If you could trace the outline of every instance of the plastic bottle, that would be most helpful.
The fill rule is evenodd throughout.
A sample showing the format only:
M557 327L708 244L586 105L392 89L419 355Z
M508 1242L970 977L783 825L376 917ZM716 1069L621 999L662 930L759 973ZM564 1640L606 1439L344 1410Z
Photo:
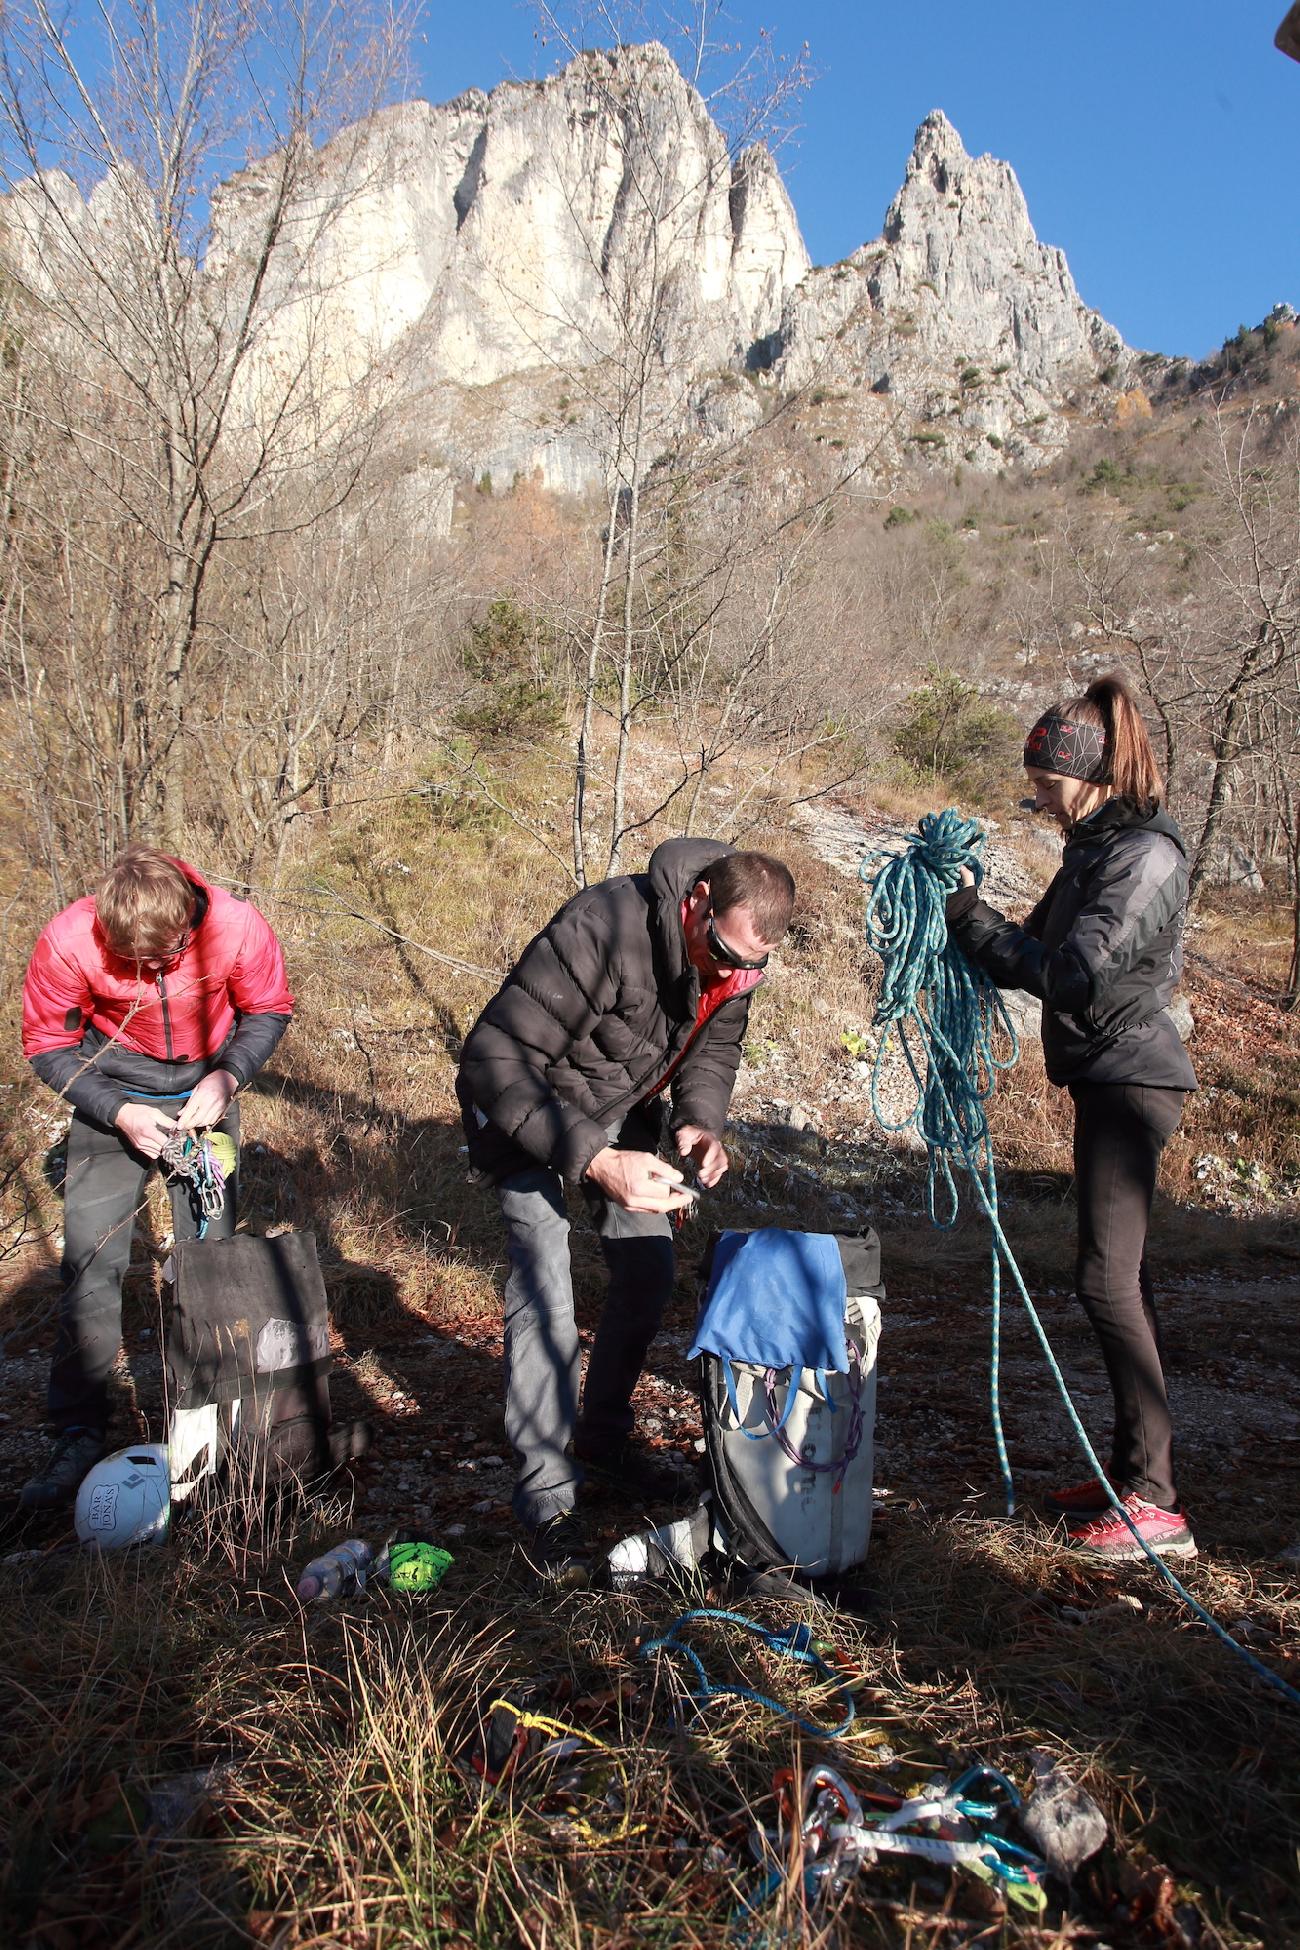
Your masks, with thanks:
M373 1549L364 1539L350 1539L311 1561L301 1575L296 1586L296 1594L301 1602L323 1602L355 1589L363 1591L373 1562Z

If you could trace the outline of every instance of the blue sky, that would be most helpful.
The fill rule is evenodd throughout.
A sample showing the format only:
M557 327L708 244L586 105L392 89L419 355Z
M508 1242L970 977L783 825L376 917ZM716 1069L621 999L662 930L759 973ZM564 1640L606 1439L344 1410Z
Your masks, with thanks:
M728 36L747 44L764 28L791 53L806 39L818 78L803 103L799 133L781 154L783 172L814 261L833 262L878 233L886 206L901 180L916 126L931 108L943 107L972 153L992 152L1015 167L1039 238L1064 249L1082 296L1138 347L1202 357L1244 322L1254 324L1280 299L1300 307L1300 68L1271 45L1285 0L964 0L730 0ZM419 55L418 90L440 101L469 88L552 71L555 51L539 44L533 9L510 0L430 1Z

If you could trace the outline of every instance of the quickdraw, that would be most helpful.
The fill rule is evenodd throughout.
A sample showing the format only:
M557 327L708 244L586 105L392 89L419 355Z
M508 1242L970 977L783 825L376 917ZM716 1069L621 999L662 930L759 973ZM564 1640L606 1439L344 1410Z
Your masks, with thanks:
M506 1762L492 1774L483 1771L483 1776L493 1787L509 1782L525 1759L530 1767L545 1760L556 1761L582 1753L584 1749L601 1755L609 1762L619 1781L618 1803L622 1814L612 1829L599 1829L584 1817L565 1817L563 1831L597 1848L624 1841L644 1831L646 1823L633 1823L630 1818L630 1790L624 1765L617 1751L594 1735L558 1719L524 1710L507 1700L497 1698L490 1703L489 1716L499 1711L514 1716L515 1725ZM546 1743L530 1753L529 1735L537 1732L547 1737Z
M176 1134L166 1140L159 1153L159 1161L170 1172L188 1182L191 1202L194 1207L199 1240L205 1237L210 1222L220 1217L224 1207L227 1174L210 1139L205 1135Z
M816 1649L808 1626L799 1623L783 1633L775 1633L739 1613L704 1606L684 1612L665 1633L640 1645L637 1656L647 1659L659 1653L684 1658L695 1674L695 1683L687 1686L688 1695L701 1706L720 1696L746 1700L792 1722L809 1735L832 1740L844 1735L855 1720L856 1707L843 1675L835 1671ZM808 1720L768 1695L741 1683L713 1682L697 1652L680 1636L690 1624L704 1620L738 1626L775 1652L812 1668L833 1687L844 1711L838 1724L829 1728Z
M838 1900L862 1869L889 1855L912 1856L937 1865L960 1869L998 1887L1007 1901L1037 1915L1045 1909L1045 1862L997 1832L991 1824L1020 1807L1020 1795L1002 1773L976 1765L953 1781L939 1777L913 1798L855 1790L838 1772L824 1765L807 1770L799 1795L793 1770L781 1769L772 1781L778 1809L777 1827L752 1831L751 1848L765 1873L734 1914L732 1937L754 1945L756 1916L787 1879L792 1829L798 1827L803 1895L809 1903Z

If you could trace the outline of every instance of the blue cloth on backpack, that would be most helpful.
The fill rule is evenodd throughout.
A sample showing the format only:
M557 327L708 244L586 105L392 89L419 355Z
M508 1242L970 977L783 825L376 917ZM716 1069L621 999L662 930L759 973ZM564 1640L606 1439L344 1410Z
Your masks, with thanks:
M752 1232L724 1231L715 1250L711 1279L689 1358L708 1352L727 1362L737 1361L760 1368L848 1372L849 1360L845 1329L847 1285L839 1247L833 1236L768 1228Z

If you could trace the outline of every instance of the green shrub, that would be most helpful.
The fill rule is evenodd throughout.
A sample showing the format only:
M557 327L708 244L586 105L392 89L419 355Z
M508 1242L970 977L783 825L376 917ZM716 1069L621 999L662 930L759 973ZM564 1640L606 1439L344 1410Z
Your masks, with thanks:
M905 506L899 505L893 505L884 520L883 525L886 530L897 528L919 520L920 516L917 512Z
M1110 456L1102 456L1083 483L1084 490L1090 492L1105 490L1117 492L1132 480L1131 471L1124 469Z
M942 785L955 796L981 800L1001 793L1020 762L1023 739L1023 729L1011 714L982 698L978 688L956 672L935 666L924 683L908 696L892 738L893 750L921 780Z

